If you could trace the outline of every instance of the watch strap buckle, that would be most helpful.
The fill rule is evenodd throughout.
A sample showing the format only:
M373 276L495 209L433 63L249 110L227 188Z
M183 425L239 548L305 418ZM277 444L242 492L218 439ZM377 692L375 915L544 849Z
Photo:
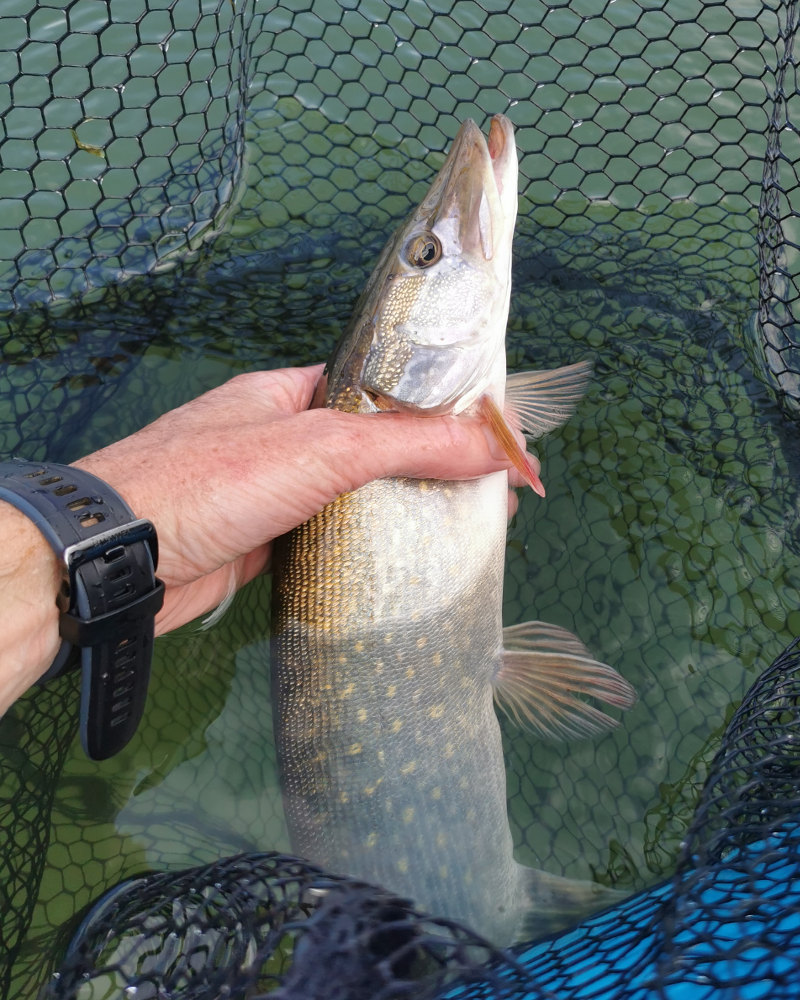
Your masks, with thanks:
M155 526L147 519L137 519L92 535L80 541L67 546L63 549L62 557L71 585L75 573L80 567L102 555L110 563L117 547L143 542L147 544L154 568L158 562L158 547Z
M69 611L62 612L59 621L59 632L61 637L73 646L90 647L109 642L125 627L140 620L154 617L164 604L164 583L156 577L154 589L122 607L103 614L84 619Z

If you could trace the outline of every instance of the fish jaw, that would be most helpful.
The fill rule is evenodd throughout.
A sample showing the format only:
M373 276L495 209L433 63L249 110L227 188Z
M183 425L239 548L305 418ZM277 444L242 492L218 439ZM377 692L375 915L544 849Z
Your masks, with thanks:
M488 390L501 405L505 376L505 336L510 292L511 252L517 201L517 163L513 129L508 119L499 115L493 118L487 140L472 120L465 121L443 165L425 197L387 244L356 308L351 324L327 367L326 405L344 409L404 409L426 414L464 411Z

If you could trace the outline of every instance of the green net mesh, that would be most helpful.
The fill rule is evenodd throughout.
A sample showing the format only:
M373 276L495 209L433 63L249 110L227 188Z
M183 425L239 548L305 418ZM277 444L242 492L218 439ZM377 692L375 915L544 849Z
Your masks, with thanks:
M635 891L673 873L722 734L758 670L800 632L799 458L792 416L800 398L794 311L798 296L795 3L612 2L246 2L239 0L79 0L57 3L5 0L0 11L0 278L2 453L69 462L242 369L318 361L327 356L389 230L422 194L463 118L506 112L516 125L522 177L508 356L512 367L551 367L593 353L597 383L572 423L543 446L549 501L539 508L524 501L508 538L506 622L538 617L569 627L635 684L641 700L616 734L567 748L536 745L510 728L506 734L510 810L520 861ZM75 678L20 701L0 726L0 988L10 997L32 997L63 952L83 909L122 880L146 871L181 871L243 852L288 849L274 767L265 661L267 583L247 589L219 630L160 640L145 723L130 749L102 769L83 760L74 745Z

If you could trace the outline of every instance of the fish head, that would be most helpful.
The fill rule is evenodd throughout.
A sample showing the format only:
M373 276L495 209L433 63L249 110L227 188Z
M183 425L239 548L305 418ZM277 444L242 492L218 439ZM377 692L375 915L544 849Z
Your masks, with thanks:
M398 409L433 414L464 411L489 389L502 399L505 376L505 337L511 282L511 251L517 204L517 159L512 125L505 116L494 116L487 140L473 121L465 120L442 167L423 200L388 242L355 309L354 316L327 367L326 405L359 410Z

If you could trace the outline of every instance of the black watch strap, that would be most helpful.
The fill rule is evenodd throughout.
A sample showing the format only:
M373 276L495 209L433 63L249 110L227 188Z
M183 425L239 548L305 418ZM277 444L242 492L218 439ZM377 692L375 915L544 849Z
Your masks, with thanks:
M42 532L63 564L64 581L58 601L61 612L59 628L63 642L54 662L39 683L44 683L74 667L81 666L81 739L86 754L95 761L109 758L125 746L137 728L144 709L152 657L155 615L163 603L164 586L155 576L158 555L155 529L150 521L135 518L129 507L111 487L90 474L74 467L14 459L0 463L0 497L28 516Z

